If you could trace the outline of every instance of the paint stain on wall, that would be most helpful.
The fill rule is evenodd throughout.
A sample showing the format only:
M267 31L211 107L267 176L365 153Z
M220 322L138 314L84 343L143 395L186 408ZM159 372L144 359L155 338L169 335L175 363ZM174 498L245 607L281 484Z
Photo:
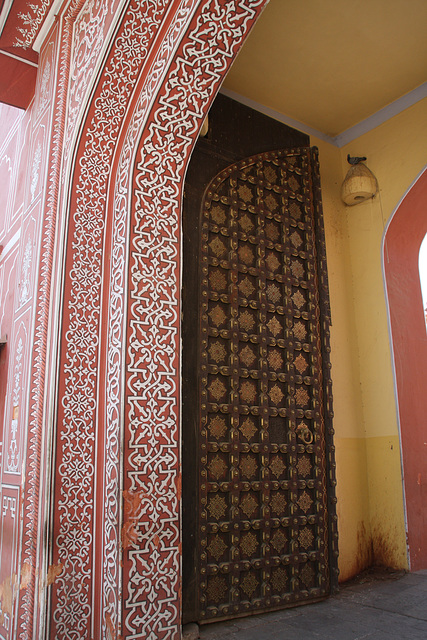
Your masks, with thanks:
M31 564L26 561L25 561L22 566L21 573L21 578L20 589L24 589L28 587L31 581L32 575L32 568Z
M59 564L53 564L49 566L47 575L46 584L48 586L52 585L56 580L56 579L61 573L63 568L63 564L61 563L57 563Z

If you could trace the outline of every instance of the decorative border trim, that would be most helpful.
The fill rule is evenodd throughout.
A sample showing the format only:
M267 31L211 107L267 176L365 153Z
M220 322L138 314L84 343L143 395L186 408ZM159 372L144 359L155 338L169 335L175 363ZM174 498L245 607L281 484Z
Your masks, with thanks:
M62 181L69 175L62 158L71 157L70 136L65 137L67 100L72 82L70 57L75 49L75 20L85 3L75 0L61 19L60 47L46 206L41 239L42 244L31 381L31 396L27 459L27 485L37 487L46 477L48 461L43 462L43 424L46 418L48 386L56 374L48 374L49 322L57 323L48 313L53 287L52 261L60 223L68 228L58 384L55 481L52 509L54 539L47 582L52 585L51 625L48 633L59 639L89 638L94 630L106 638L120 637L120 603L124 608L125 637L153 639L180 637L179 420L179 296L180 204L186 164L208 107L240 45L267 0L131 0L93 96L74 158L75 173L66 193L72 193L70 206L64 206L64 220L57 220ZM25 495L24 516L23 566L28 562L26 591L21 600L18 627L21 638L30 638L40 626L43 606L35 602L36 585L46 584L34 571L42 550L45 515L37 489ZM126 311L129 315L127 326L127 361L134 365L127 382L125 447L122 443L123 346ZM121 533L125 549L123 578L127 594L120 596L119 544L120 488L124 473L124 526ZM109 208L110 176L115 174L120 150L124 154L118 164L114 210ZM134 265L142 265L148 288L142 292ZM131 213L132 229L129 241L126 223L129 218L130 186L135 192ZM102 553L95 552L95 536L104 529ZM147 486L155 485L156 495L148 499L142 496ZM145 538L148 512L153 522L152 534ZM112 216L112 236L106 235L106 216ZM124 303L127 277L130 290L128 309ZM143 136L134 168L136 147L142 131ZM126 269L129 249L133 251L127 276ZM137 332L144 330L147 351ZM150 565L140 565L149 550ZM104 335L104 317L108 322L109 336ZM102 296L112 305L103 309ZM152 567L153 553L160 561Z
M209 106L244 37L254 23L265 1L249 2L203 2L182 41L154 105L138 151L134 178L130 251L127 337L126 396L124 514L126 545L124 561L124 611L125 637L157 639L179 637L180 631L180 531L179 503L181 482L180 471L179 399L180 366L179 347L180 317L180 209L185 170L197 135Z

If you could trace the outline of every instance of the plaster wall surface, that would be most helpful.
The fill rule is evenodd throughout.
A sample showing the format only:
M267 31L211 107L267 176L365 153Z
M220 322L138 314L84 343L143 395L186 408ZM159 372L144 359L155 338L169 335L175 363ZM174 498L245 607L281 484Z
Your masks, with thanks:
M425 165L427 159L423 142L427 132L427 101L423 100L341 149L312 138L312 142L319 147L332 315L331 348L337 476L340 561L340 579L345 580L373 562L399 568L408 568L405 527L400 444L382 267L382 239L387 222L402 198ZM354 156L367 156L367 164L379 181L379 192L374 199L353 207L347 207L340 201L340 186L348 169L347 154Z
M357 329L356 336L359 355L360 383L366 440L368 471L369 499L374 560L400 568L408 567L403 506L402 476L394 383L382 265L382 240L387 223L401 200L425 166L427 159L424 142L427 134L427 100L424 99L342 149L342 160L345 168L347 154L368 156L367 164L377 178L380 192L373 200L346 210L349 233L349 251L353 279L354 311Z
M346 580L372 563L371 535L364 422L360 388L360 374L357 348L355 315L353 309L351 264L349 258L349 239L345 208L340 197L342 174L341 154L339 149L322 141L311 138L311 143L319 147L321 177L332 323L331 330L331 351L337 486L337 507L339 538L339 558L340 580Z

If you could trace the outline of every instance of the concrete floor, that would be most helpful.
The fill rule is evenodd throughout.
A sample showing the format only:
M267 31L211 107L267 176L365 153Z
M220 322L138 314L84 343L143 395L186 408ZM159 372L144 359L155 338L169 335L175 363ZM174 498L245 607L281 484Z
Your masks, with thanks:
M199 636L201 640L369 640L427 640L427 571L406 574L402 572L380 572L369 572L358 579L341 587L339 594L322 602L278 612L244 618L227 622L215 623L200 627Z

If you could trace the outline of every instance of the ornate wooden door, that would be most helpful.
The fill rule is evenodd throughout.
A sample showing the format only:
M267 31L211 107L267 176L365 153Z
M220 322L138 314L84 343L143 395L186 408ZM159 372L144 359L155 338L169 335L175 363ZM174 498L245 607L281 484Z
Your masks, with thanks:
M193 586L196 594L196 618L202 622L284 607L327 596L335 583L336 539L333 499L333 473L328 340L329 312L322 221L316 152L306 148L292 150L264 153L233 164L219 174L207 188L201 210L199 335L197 339L198 383L196 402L198 407L197 480L198 487Z

